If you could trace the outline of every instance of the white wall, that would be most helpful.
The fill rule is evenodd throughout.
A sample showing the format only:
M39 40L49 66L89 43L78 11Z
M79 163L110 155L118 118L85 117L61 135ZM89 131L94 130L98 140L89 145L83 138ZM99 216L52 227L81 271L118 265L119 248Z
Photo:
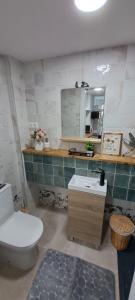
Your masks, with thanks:
M21 65L16 60L1 56L0 59L0 182L7 182L12 184L13 192L13 197L17 195L16 207L20 207L22 201L25 197L24 186L24 177L22 161L21 152L21 146L24 147L24 143L27 138L27 134L28 124L26 106L25 87L22 75L23 70Z
M106 86L105 116L104 121L104 130L110 131L123 131L126 137L129 131L135 132L135 45L129 46L106 49L79 54L28 63L23 64L11 58L1 56L0 59L0 182L8 182L12 184L13 188L13 195L18 195L20 200L25 197L24 178L23 168L21 154L21 150L25 145L29 138L28 121L38 121L39 125L45 129L48 134L52 147L56 148L64 146L60 144L61 130L61 89L74 87L75 81L80 81L85 80L92 86ZM109 71L104 73L100 71L104 64Z
M132 46L118 47L89 52L75 55L65 56L52 59L43 60L24 64L24 72L25 76L26 92L28 115L29 121L38 121L39 125L47 131L52 147L56 148L60 146L61 128L61 89L74 87L76 81L87 81L92 86L106 86L106 92L104 126L104 131L122 131L126 137L129 131L135 132L135 119L134 115L135 107L135 45ZM104 73L102 69L105 65L109 71Z
M23 64L20 62L12 58L9 58L10 69L11 77L11 81L13 89L14 104L15 106L17 123L18 127L18 132L20 140L21 149L25 148L26 143L27 143L29 138L28 121L27 108L26 101L25 86L23 70Z

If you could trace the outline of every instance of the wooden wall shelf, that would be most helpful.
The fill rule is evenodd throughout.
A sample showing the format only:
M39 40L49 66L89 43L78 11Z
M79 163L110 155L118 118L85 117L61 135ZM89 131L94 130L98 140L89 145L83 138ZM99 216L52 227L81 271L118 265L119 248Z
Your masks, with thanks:
M95 154L94 157L90 158L91 157L76 156L72 155L74 156L68 154L68 150L58 149L51 149L48 151L44 150L42 151L38 151L33 148L27 148L22 151L22 152L26 154L40 155L45 156L65 157L74 158L84 160L102 161L108 162L110 163L127 164L131 165L135 165L135 158L133 157L116 156L111 155Z
M91 138L87 138L73 137L62 137L60 140L63 142L79 143L93 142L91 143L95 144L101 144L101 139L96 138L92 138L91 136Z

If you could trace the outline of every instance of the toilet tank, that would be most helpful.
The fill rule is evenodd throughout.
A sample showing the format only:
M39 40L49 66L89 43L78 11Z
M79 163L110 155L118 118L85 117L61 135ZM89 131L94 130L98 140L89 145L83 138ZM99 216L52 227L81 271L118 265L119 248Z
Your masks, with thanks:
M11 185L9 184L0 184L0 224L4 223L7 219L8 218L14 213L14 207L12 195Z

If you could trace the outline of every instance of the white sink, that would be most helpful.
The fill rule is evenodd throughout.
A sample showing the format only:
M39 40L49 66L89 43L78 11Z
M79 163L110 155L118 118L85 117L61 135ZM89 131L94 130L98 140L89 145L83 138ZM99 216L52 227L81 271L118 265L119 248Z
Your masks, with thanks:
M85 192L99 195L104 196L106 196L107 190L107 180L105 180L105 182L104 186L100 186L99 182L100 182L99 178L86 177L84 176L73 175L68 185L68 189L74 190L81 191Z

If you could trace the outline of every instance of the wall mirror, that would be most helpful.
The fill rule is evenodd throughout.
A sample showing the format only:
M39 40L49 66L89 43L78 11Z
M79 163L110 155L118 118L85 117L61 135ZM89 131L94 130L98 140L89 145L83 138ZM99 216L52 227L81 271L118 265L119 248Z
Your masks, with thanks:
M103 87L91 88L79 88L65 89L61 91L61 102L62 134L62 138L87 138L94 137L100 139L102 134L103 128L104 107L105 101L105 88Z

